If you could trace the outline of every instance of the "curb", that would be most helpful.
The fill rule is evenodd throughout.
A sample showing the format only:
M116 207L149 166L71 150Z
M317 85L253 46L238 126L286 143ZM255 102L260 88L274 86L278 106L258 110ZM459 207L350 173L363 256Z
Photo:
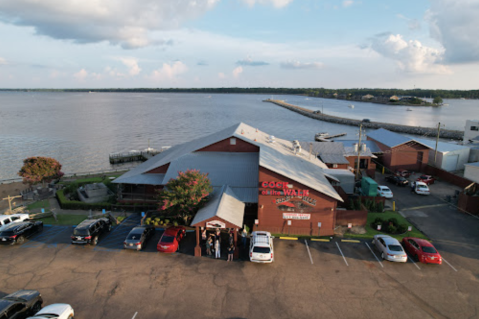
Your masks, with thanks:
M362 241L358 240L344 239L341 239L341 242L355 243L359 243Z
M311 238L311 241L326 242L330 242L330 239L323 239Z
M294 237L279 237L279 239L288 240L298 240L298 238Z

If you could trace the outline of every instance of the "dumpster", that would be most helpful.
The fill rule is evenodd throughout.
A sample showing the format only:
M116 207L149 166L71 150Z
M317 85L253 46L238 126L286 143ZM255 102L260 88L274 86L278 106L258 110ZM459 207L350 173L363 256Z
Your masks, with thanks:
M369 177L363 177L361 181L361 189L362 195L367 196L369 196L373 197L377 196L377 191L378 185L374 180Z

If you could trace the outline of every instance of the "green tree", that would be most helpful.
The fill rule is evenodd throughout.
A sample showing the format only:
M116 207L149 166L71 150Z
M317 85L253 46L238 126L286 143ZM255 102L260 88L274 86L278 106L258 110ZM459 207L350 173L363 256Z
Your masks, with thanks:
M211 193L213 189L207 174L202 174L197 170L188 170L184 172L180 171L176 179L170 179L166 185L164 190L160 190L158 195L159 205L159 211L164 211L168 215L184 219L186 225L188 225L191 219L196 213L207 201L207 196Z
M23 179L23 183L33 185L40 183L44 184L45 182L49 182L55 179L57 179L64 175L64 174L61 170L62 165L56 160L52 158L44 157L30 157L23 161L24 164L18 173Z
M443 99L441 97L437 96L433 99L433 103L437 105L441 104L443 103Z

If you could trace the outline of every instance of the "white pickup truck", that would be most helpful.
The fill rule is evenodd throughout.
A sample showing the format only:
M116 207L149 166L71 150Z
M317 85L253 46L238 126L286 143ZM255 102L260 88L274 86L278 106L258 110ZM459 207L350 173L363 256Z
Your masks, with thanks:
M16 214L12 215L0 215L0 230L6 225L11 224L9 223L21 222L29 219L29 215L27 214Z

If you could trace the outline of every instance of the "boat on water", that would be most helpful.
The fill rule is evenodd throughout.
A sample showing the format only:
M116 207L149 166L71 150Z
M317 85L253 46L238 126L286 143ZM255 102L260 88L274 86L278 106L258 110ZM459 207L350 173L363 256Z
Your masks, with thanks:
M329 133L327 132L319 132L321 133L316 133L315 136L316 141L318 139L323 139L328 137L329 135Z
M414 111L410 108L407 108L407 111Z
M354 108L354 105L351 104L347 107L351 108Z

